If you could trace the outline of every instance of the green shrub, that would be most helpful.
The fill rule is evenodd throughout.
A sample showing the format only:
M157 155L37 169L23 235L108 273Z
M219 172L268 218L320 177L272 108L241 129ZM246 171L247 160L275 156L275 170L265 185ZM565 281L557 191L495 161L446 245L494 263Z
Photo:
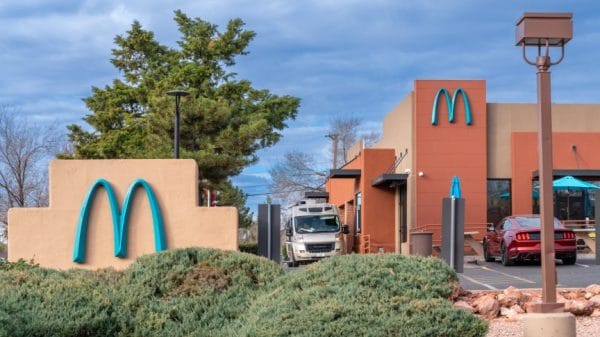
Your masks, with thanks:
M59 271L44 269L23 261L17 263L0 265L0 336L145 336L316 336L451 336L479 337L485 335L486 325L470 313L453 308L447 299L457 281L456 274L440 260L398 256L389 254L364 256L356 255L327 259L296 272L285 274L279 266L263 258L249 254L211 249L180 249L142 257L124 271L104 270L93 272L79 270Z
M110 270L97 272L79 271L62 272L39 268L31 268L15 268L0 272L0 336L114 336L119 329L119 321L115 314L115 309L118 305L118 284L121 277L119 273Z
M124 301L125 309L134 316L128 335L135 336L186 336L193 335L216 336L221 335L225 327L245 313L260 292L271 287L272 281L284 275L280 267L266 259L243 253L210 249L183 249L142 257L125 272L127 287Z
M288 274L280 285L270 293L261 296L241 322L230 331L231 336L312 336L402 336L413 337L426 336L467 337L484 336L487 330L485 323L466 311L455 309L447 299L457 281L456 274L445 264L438 259L407 257L389 254L378 255L334 257L312 265L302 271Z
M25 263L12 264L13 268L0 271L0 336L162 336L219 335L225 326L245 312L261 289L269 287L272 281L283 275L281 268L268 260L248 254L207 249L182 249L142 257L125 271L102 270L95 272L76 270L64 272L32 267Z
M241 243L240 242L239 247L240 252L243 252L251 254L258 255L258 244L256 243Z
M10 262L6 260L0 260L0 271L19 270L25 270L39 267L40 266L33 261L34 260L27 261L23 259L19 259L18 261L14 262Z

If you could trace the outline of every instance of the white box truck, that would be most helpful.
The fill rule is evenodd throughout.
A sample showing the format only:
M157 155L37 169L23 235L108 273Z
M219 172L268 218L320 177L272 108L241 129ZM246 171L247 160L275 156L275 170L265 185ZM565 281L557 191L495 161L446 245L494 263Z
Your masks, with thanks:
M290 216L286 224L285 232L286 236L286 246L288 258L288 265L294 267L301 263L306 262L315 261L323 258L342 254L342 234L348 233L348 227L340 223L338 210L336 206L331 204L319 202L315 200L307 199L299 202L290 208Z

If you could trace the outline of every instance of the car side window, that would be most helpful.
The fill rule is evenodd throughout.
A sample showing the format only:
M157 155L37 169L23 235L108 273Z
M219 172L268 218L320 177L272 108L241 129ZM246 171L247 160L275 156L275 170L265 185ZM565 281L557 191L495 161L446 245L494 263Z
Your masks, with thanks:
M512 223L508 220L506 220L503 225L503 230L507 230L511 229L512 225Z

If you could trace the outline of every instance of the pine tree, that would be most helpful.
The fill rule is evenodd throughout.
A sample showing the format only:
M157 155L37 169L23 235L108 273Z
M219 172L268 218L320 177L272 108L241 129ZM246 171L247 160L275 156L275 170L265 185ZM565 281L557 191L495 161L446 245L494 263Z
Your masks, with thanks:
M201 178L209 181L212 186L226 184L229 177L239 174L241 170L257 160L256 151L273 145L279 140L288 120L296 117L300 99L289 96L277 96L266 90L255 89L249 81L237 79L232 69L238 56L249 54L247 48L256 33L245 29L242 19L231 19L224 31L219 31L217 26L201 19L189 17L181 11L175 11L175 17L181 36L175 49L157 42L153 33L144 29L136 20L127 33L116 37L111 62L122 73L122 78L113 80L111 85L92 88L92 96L84 100L90 112L83 120L90 126L68 125L70 140L73 144L73 152L62 156L68 158L108 159L113 158L169 158L173 157L174 99L166 94L171 89L186 89L191 95L181 99L180 141L181 158L193 158L198 164Z

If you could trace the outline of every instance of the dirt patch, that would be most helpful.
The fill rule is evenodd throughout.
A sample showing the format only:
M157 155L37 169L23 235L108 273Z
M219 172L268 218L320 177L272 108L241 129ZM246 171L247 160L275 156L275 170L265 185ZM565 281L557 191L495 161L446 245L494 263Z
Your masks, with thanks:
M230 284L231 279L223 269L206 265L198 264L189 272L185 276L180 282L180 284L169 292L168 297L189 296L193 296L209 292L219 292L228 288Z

